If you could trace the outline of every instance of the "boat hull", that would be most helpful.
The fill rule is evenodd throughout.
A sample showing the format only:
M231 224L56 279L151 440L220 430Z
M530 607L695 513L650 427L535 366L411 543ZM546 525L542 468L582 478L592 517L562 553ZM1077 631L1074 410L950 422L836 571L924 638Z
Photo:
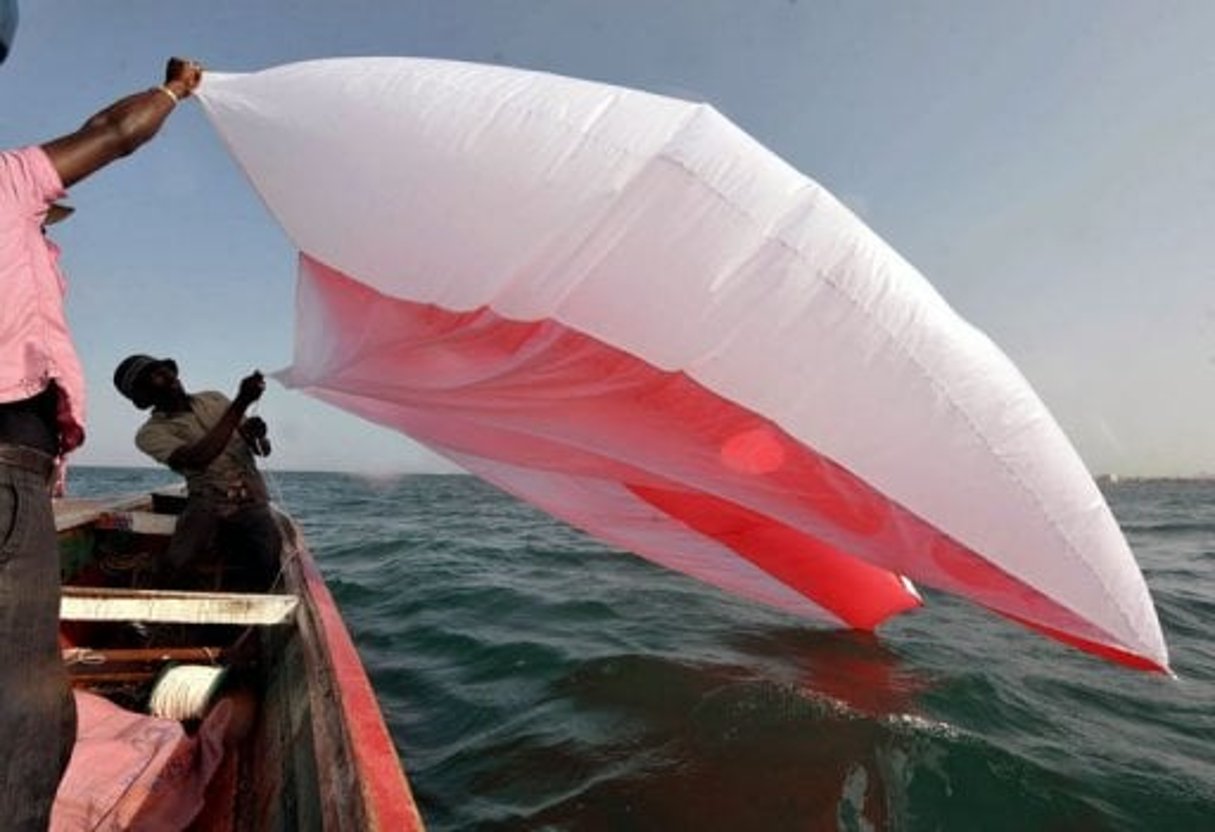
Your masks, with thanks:
M151 686L167 665L212 656L233 666L232 682L214 704L225 701L224 757L205 782L205 800L189 828L204 830L422 830L423 824L403 768L356 647L297 524L280 513L284 541L281 573L272 593L239 598L225 592L186 592L170 605L155 583L155 558L166 543L180 499L147 494L100 501L57 500L56 517L65 590L61 634L66 656L89 658L69 666L75 688L132 700L132 686ZM196 720L186 727L201 733ZM137 637L150 643L130 646ZM276 610L263 619L258 611Z

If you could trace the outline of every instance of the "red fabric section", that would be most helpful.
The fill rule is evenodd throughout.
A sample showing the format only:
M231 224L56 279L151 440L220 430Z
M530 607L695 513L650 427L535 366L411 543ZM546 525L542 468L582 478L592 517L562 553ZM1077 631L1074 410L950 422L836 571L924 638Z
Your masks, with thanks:
M1107 633L895 503L848 470L785 433L780 426L704 388L688 375L666 371L553 320L522 322L503 319L490 309L456 312L384 296L304 255L301 261L300 320L295 383L362 416L401 431L439 450L545 471L623 483L678 523L731 547L742 558L859 627L875 627L883 615L915 605L906 598L891 601L896 575L959 594L1083 649L1130 664L1098 646L1114 642ZM596 528L591 510L570 521L609 540L620 540L621 529ZM730 585L718 569L712 576L717 586ZM527 498L527 484L510 490ZM709 580L692 566L683 571Z
M896 575L838 552L822 542L752 511L704 494L668 491L637 486L630 490L666 513L727 546L785 584L797 590L856 629L871 630L887 618L920 605Z
M1169 674L1170 669L1149 659L1109 644L1085 639L1006 613L1006 617L1056 640L1115 663L1139 670Z

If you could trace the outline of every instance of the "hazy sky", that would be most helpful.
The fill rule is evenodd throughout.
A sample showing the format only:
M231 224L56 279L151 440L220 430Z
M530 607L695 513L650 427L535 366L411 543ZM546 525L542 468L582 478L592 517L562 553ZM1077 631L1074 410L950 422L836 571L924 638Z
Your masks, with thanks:
M0 71L0 145L17 146L62 135L123 94L158 83L168 55L188 55L219 71L249 71L298 60L343 55L431 56L534 68L710 102L773 150L835 193L927 276L962 315L988 333L1016 361L1095 472L1178 475L1215 470L1215 48L1215 2L1195 2L877 2L789 0L343 0L165 2L25 0L13 54ZM194 103L181 107L153 144L72 189L77 215L55 229L70 283L69 314L90 387L89 440L74 461L84 464L146 464L131 442L142 416L112 389L111 370L130 351L175 356L188 388L232 391L248 369L274 370L290 364L295 260L290 245L236 169ZM259 408L277 439L273 467L387 472L433 470L437 460L399 436L272 384Z

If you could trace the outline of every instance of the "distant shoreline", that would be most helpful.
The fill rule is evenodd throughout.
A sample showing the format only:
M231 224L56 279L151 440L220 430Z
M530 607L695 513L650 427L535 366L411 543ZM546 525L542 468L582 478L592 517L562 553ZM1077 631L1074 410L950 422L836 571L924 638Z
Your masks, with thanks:
M280 468L271 466L262 470L275 474L344 475L364 478L381 479L421 476L448 477L475 477L475 475L462 471L361 471L345 469L334 469ZM1215 482L1215 474L1173 475L1148 476L1136 475L1122 475L1103 473L1092 476L1098 485L1120 485L1149 482L1154 483L1168 482L1201 484ZM69 464L69 471L78 469L139 471L143 472L166 471L162 467L149 465L113 465L89 463Z
M1215 475L1211 474L1146 476L1130 476L1106 474L1094 475L1094 479L1099 486L1116 486L1139 483L1151 483L1206 484L1215 481Z

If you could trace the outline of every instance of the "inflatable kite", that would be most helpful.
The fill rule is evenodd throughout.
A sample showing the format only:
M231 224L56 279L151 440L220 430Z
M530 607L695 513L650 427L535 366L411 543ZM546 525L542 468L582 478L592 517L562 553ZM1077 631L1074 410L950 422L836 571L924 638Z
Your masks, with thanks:
M198 97L224 141L300 252L295 358L283 381L374 422L395 428L499 487L616 546L741 596L844 627L867 629L922 602L911 581L954 593L1071 645L1137 668L1168 670L1166 647L1145 582L1103 497L1063 433L1017 370L987 338L959 318L921 275L825 190L772 154L709 106L549 74L436 60L371 58L314 61L242 75L208 73Z

